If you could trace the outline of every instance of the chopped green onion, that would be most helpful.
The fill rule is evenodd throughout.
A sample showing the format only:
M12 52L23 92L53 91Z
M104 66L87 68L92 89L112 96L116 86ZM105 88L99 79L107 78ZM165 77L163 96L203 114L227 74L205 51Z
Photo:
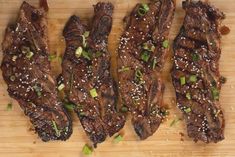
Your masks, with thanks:
M169 115L169 111L165 109L164 110L160 110L160 114L164 117L168 115Z
M64 105L63 105L67 110L72 111L74 110L75 106L74 104L70 103L64 103Z
M191 108L187 108L183 110L187 113L190 113L191 112Z
M128 108L126 106L122 106L121 108L121 112L125 113L128 112Z
M200 58L201 57L197 54L192 54L192 60L195 62L199 60Z
M17 58L17 56L15 54L12 58L12 62L13 60L15 62Z
M143 82L143 76L142 72L138 69L136 69L135 74L135 80L140 84L144 83Z
M96 56L97 58L101 56L103 53L99 51L98 50L95 54L95 58Z
M51 61L57 58L57 55L56 54L52 54L48 56L48 60Z
M122 135L118 134L118 135L114 137L114 143L118 143L123 140L123 139Z
M91 155L93 151L92 147L91 147L86 144L85 144L82 150L82 153L85 155Z
M157 59L155 58L154 57L152 65L152 69L155 69L157 63Z
M149 8L147 4L143 3L142 3L138 10L138 14L141 16L145 15L149 10Z
M214 100L218 100L219 98L219 92L217 88L216 87L212 87L211 89L212 95Z
M219 117L218 116L221 111L222 110L217 110L219 111L215 112L215 117Z
M153 52L155 50L155 46L153 45L152 44L150 49L149 46L151 44L145 43L143 45L143 49Z
M10 79L12 82L15 81L16 77L13 75L9 77L11 78Z
M89 31L85 31L83 35L85 35L83 36L87 38L89 36L90 32Z
M179 118L177 118L173 120L170 125L171 127L178 123L181 119Z
M83 50L82 52L82 56L87 59L90 60L91 60L91 58L89 52Z
M12 110L12 103L8 103L7 106L6 110L8 111Z
M80 45L76 50L75 52L75 56L78 58L82 55L83 49Z
M22 53L25 54L29 52L30 50L30 48L25 46L22 46L21 49Z
M89 35L89 31L85 31L83 35L81 35L83 39L83 46L86 47L87 45L86 39Z
M65 86L62 82L58 87L59 92L60 91L64 89L65 87Z
M186 93L186 98L189 100L191 100L191 96L190 93Z
M196 82L197 80L197 76L195 75L191 75L189 79L191 83L192 82Z
M31 59L34 54L32 51L30 51L26 54L26 58Z
M181 85L185 85L186 83L186 79L183 75L183 77L180 77L180 83Z
M150 57L150 56L149 52L146 51L142 53L141 58L143 61L148 62L148 61Z
M124 67L124 66L120 69L118 69L118 73L119 72L129 71L131 69L128 67Z
M36 85L33 86L35 93L36 91L36 93L39 98L42 94L41 93L41 89L42 91L41 87L40 87Z
M60 137L61 133L61 132L58 128L56 123L53 119L52 123L52 127L56 133L56 136L59 137Z
M90 90L90 95L94 98L98 96L97 92L95 88L94 88Z
M162 44L162 45L164 48L168 48L169 46L169 41L168 40L164 40Z

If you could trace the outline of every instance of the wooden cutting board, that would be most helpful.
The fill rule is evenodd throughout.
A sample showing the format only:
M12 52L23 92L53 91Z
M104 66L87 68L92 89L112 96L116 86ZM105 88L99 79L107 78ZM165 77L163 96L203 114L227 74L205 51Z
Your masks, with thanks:
M219 157L235 156L235 51L235 19L235 5L234 0L209 0L216 6L226 13L227 17L224 24L230 27L231 31L229 35L223 37L222 42L222 55L220 63L221 74L228 79L227 83L223 86L221 93L221 103L224 110L226 122L225 135L225 140L217 144L213 144L195 143L187 137L185 124L182 120L170 128L170 124L174 119L182 116L174 103L174 94L169 72L172 64L170 59L172 55L172 51L169 52L169 56L165 67L164 74L166 85L166 89L164 99L165 103L170 107L170 115L166 121L162 124L157 132L151 137L144 141L139 141L134 132L129 120L122 131L124 134L124 140L117 144L113 144L113 138L110 138L105 142L99 145L92 156L97 157L180 157L198 156ZM83 146L88 140L77 118L73 114L74 124L74 130L70 139L65 142L58 141L45 143L38 139L36 134L29 130L31 126L27 117L25 117L18 104L8 96L7 89L1 74L0 77L0 157L78 157L83 156L81 152ZM55 53L58 55L63 54L64 48L64 42L61 34L65 23L69 17L73 14L79 15L83 21L89 20L93 15L93 9L92 5L97 3L97 0L49 0L50 9L49 12L49 32L51 53ZM109 45L109 49L112 54L112 59L113 67L115 67L116 51L119 36L123 28L122 20L124 16L130 12L137 2L144 2L140 0L109 0L115 5L113 28L110 36ZM0 0L0 41L2 42L4 31L8 23L12 22L17 16L18 10L23 0ZM181 0L177 0L177 7L173 25L170 36L172 41L178 32L184 16L184 12L181 7ZM58 61L56 58L52 63L53 74L58 75L61 69ZM13 103L13 110L7 111L6 109L9 102ZM27 0L32 4L37 6L38 0ZM180 132L186 135L181 137ZM0 57L2 60L2 53L0 53Z

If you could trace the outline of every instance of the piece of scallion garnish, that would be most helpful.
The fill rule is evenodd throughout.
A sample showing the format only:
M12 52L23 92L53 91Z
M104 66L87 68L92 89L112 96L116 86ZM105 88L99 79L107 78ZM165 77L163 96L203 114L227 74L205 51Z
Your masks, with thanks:
M98 96L97 92L95 88L94 88L90 90L90 95L94 98Z
M91 60L91 54L90 56L89 52L88 52L84 50L82 52L82 56L87 59L90 60Z
M181 76L183 77L180 77L180 83L181 85L185 85L186 84L186 80L185 76Z
M82 55L83 49L80 45L76 50L75 52L75 56L78 58Z
M192 60L195 62L199 60L200 58L201 57L197 54L192 54Z
M55 132L57 137L60 137L61 133L61 132L58 128L56 123L53 119L52 124L52 128L53 128Z
M12 82L15 81L16 78L13 74L12 76L11 74L10 79Z
M70 111L73 111L75 107L76 106L72 103L66 103L68 102L62 104L64 105L62 106L66 107L64 108Z
M191 83L192 82L196 82L197 80L197 76L195 75L191 75L189 79Z
M40 97L42 95L41 90L42 90L41 87L37 86L39 85L35 85L33 86L35 93L36 91L37 96Z
M119 72L129 71L131 69L128 67L123 66L122 68L118 69L118 73Z
M125 113L128 112L128 108L126 106L122 106L121 108L121 112Z
M212 95L214 100L218 100L219 98L219 92L217 88L216 87L212 87L211 90Z
M173 120L170 125L171 127L177 124L181 119L179 118L177 118Z
M169 41L168 40L164 40L162 44L162 45L164 48L168 48L169 46Z
M139 8L138 11L138 15L143 16L149 11L149 7L148 4L142 3Z
M91 155L93 151L92 147L91 147L87 144L86 143L83 147L82 152L84 155Z
M29 51L28 53L27 51L26 58L31 59L33 57L34 53L31 51Z
M152 69L155 69L157 63L157 59L155 58L154 57L152 64Z
M146 51L141 54L141 58L144 62L148 62L148 61L150 57L150 56L149 52Z
M8 103L7 106L6 110L8 111L12 110L12 103Z
M65 86L62 82L58 87L59 92L60 91L64 89L65 87Z
M186 98L189 100L191 100L191 96L190 93L186 93Z
M191 112L191 108L187 107L189 108L187 108L183 110L187 113L190 113Z
M114 143L118 143L123 140L123 136L119 134L118 135L114 137Z
M57 58L57 55L56 54L52 54L48 56L48 60L51 61Z

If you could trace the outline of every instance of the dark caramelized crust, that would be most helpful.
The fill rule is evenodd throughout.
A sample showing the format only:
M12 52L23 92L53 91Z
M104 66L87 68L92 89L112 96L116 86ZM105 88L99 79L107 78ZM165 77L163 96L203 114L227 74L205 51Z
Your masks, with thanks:
M173 0L158 0L156 1L152 1L148 4L137 4L136 6L129 16L125 18L126 27L121 39L118 51L118 77L119 81L118 85L120 89L120 98L123 105L128 108L132 115L132 123L137 134L141 139L145 139L153 134L157 129L162 121L163 115L162 113L164 84L160 74L165 60L168 47L168 36L172 21L175 9L175 4ZM140 13L144 6L148 11L144 14ZM146 45L151 50L145 50ZM142 54L147 52L147 58Z
M111 30L112 24L113 5L110 3L99 3L94 7L95 13L92 23L90 27L83 25L78 16L72 16L69 20L64 29L64 35L66 42L66 50L63 59L62 67L63 69L62 75L65 86L65 91L70 101L77 105L76 106L75 110L86 133L94 144L95 145L104 141L107 135L111 136L118 131L124 126L125 120L123 115L117 113L116 106L117 93L115 87L114 81L110 73L110 55L107 49L108 36ZM83 53L80 56L76 55L78 48L82 49ZM96 98L92 96L90 92L93 90L93 94L97 94ZM89 36L85 37L87 33L89 30Z
M219 94L221 87L221 77L219 71L219 61L221 53L220 44L220 36L219 29L221 20L225 18L224 14L215 8L206 3L200 1L196 2L187 0L182 3L186 13L183 25L178 36L177 37L174 42L174 64L172 72L172 78L176 93L178 109L181 109L184 115L187 126L188 135L196 141L200 140L207 143L220 141L224 139L224 117L219 102Z
M64 109L63 109L61 101L57 98L56 84L50 73L50 63L48 60L47 28L46 17L44 10L35 8L24 2L21 7L18 19L16 23L6 29L5 37L2 44L3 52L3 58L1 66L3 77L8 86L8 91L10 96L17 100L27 116L29 117L31 122L35 128L35 130L43 141L56 140L65 140L69 138L72 132L72 126L71 121Z

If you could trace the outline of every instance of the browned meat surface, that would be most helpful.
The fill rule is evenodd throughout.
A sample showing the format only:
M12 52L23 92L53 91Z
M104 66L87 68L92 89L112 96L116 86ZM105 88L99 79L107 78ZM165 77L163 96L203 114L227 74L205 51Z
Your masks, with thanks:
M132 116L132 123L137 134L141 139L145 139L153 134L158 128L164 116L163 99L164 84L161 75L161 70L162 70L169 44L168 36L172 21L175 9L175 4L173 0L159 0L153 1L147 4L137 4L136 6L129 16L125 18L126 27L121 39L118 51L118 84L120 92L120 97L123 107L128 109Z
M112 24L113 5L110 3L98 3L94 8L95 13L91 25L87 26L81 23L80 19L76 16L72 16L67 23L64 29L64 35L66 42L66 50L63 58L62 69L63 67L62 76L62 80L65 85L65 92L69 100L76 105L75 110L86 133L94 144L95 145L104 141L107 135L111 136L122 128L125 122L124 116L117 112L116 107L116 103L117 95L114 81L110 73L110 55L107 49L108 36L111 30Z
M50 73L50 63L48 60L48 53L49 53L47 41L48 40L47 33L46 12L42 9L37 9L24 2L21 6L17 22L6 29L5 37L2 44L3 52L3 58L1 66L3 77L8 86L8 91L10 96L18 101L25 114L30 118L30 120L39 136L43 141L56 140L65 140L69 138L72 132L71 121L64 109L63 109L61 101L57 97L56 83Z
M181 29L179 34L174 41L174 64L172 72L172 78L176 93L178 107L183 113L187 126L188 135L196 141L200 140L207 143L220 141L224 139L224 117L219 102L219 94L223 80L219 72L219 61L221 53L220 42L220 35L219 30L221 21L225 18L224 14L217 9L204 2L199 1L195 2L189 0L183 1L183 7L186 12L186 15Z

